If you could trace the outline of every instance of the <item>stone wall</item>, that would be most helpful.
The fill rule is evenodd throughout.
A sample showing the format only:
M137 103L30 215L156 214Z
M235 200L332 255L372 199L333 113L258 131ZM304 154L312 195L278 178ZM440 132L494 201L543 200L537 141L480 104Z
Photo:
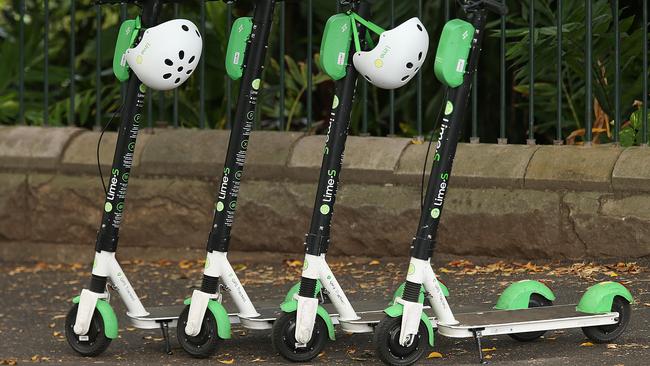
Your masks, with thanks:
M448 253L527 258L641 257L650 255L650 148L640 148L460 144L440 230L438 250ZM102 188L97 176L95 154L98 133L70 128L0 127L0 255L12 258L32 257L15 249L80 248L91 252L101 216ZM120 248L160 248L179 251L189 247L199 251L204 248L210 226L216 184L226 153L228 131L172 129L142 132L139 138L120 241ZM330 253L335 255L406 256L419 217L421 171L427 147L404 138L349 137L335 213ZM324 143L324 136L306 136L300 133L254 132L250 143L248 160L240 195L231 248L235 250L299 253L309 224ZM106 133L101 150L102 164L107 176L117 135Z

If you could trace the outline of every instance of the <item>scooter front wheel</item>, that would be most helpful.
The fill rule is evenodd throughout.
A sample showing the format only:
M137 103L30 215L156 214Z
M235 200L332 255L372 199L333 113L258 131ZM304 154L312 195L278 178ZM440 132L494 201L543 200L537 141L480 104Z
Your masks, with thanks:
M290 313L285 313L274 322L272 330L272 343L275 350L284 358L293 362L306 362L311 360L320 354L324 347L327 339L327 328L323 320L320 316L316 317L311 339L305 346L297 346L297 342L295 338L296 320L296 312Z
M92 357L97 356L105 351L111 343L111 339L106 336L104 330L104 323L100 312L95 308L88 331L85 335L77 335L74 331L74 327L78 310L78 304L74 304L66 316L65 329L66 340L73 350L82 355L88 357Z
M206 310L202 323L200 332L195 336L190 336L185 333L185 328L187 324L190 305L187 305L179 316L177 327L177 338L183 349L192 356L198 358L207 358L214 354L218 348L221 342L221 338L219 338L217 328L217 323L215 318L211 311Z
M394 317L386 316L375 328L374 340L377 350L378 356L385 364L398 366L407 365L411 365L417 362L424 354L426 350L427 344L426 338L427 334L427 328L421 320L417 334L411 343L406 346L400 345L399 340L401 330L402 316Z

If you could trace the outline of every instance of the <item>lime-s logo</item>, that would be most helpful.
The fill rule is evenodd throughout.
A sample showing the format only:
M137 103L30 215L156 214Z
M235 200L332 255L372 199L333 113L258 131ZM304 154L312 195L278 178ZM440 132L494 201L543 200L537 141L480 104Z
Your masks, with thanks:
M444 173L442 174L441 175L441 179L446 180L448 179L449 175L449 173Z

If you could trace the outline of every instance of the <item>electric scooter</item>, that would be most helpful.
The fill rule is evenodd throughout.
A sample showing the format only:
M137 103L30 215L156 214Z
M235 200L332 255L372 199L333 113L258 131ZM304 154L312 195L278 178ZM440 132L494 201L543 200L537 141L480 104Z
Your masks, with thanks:
M96 356L102 353L118 335L118 323L116 314L109 303L110 297L109 287L118 292L127 309L127 315L134 327L142 329L161 329L165 342L165 350L169 355L171 351L167 328L175 326L181 308L174 306L145 308L130 283L115 257L119 231L125 211L125 202L129 178L148 85L155 86L160 90L169 90L178 86L188 78L199 62L202 44L201 36L194 24L186 20L173 20L157 26L157 20L163 3L171 1L155 0L98 0L97 4L135 3L142 8L141 15L135 19L125 21L120 28L112 68L119 81L128 81L125 101L121 109L121 122L108 186L105 190L106 194L102 219L96 242L92 276L89 287L82 290L81 295L73 299L74 304L66 316L65 333L67 341L74 350L84 356ZM151 46L146 58L141 55L141 41L143 46ZM165 50L155 49L161 38L165 38ZM127 63L132 57L134 62Z
M581 328L587 337L597 343L611 342L622 334L630 320L632 295L623 285L613 282L605 282L594 285L586 291L577 305L552 305L556 295L545 285L536 281L526 280L512 284L502 293L493 309L471 313L453 314L430 264L436 242L436 235L451 174L452 165L472 84L472 77L476 71L488 12L505 15L508 10L502 2L495 0L458 0L459 5L467 15L467 20L455 19L448 22L444 27L436 55L435 74L442 83L449 88L443 114L425 200L417 231L411 245L410 261L403 293L395 297L391 305L387 308L375 330L375 344L379 358L389 365L409 365L419 361L428 343L433 346L434 328L441 335L453 338L475 338L480 363L484 363L480 339L485 336L507 335L519 341L532 341L542 336L546 331L571 328ZM425 297L430 305L431 309L423 309Z
M368 333L373 331L373 322L367 319L376 319L385 304L362 303L363 312L353 307L326 262L326 256L330 243L330 230L354 96L358 75L362 75L366 80L380 87L391 89L404 85L417 73L424 62L428 46L428 34L419 20L414 18L387 32L365 19L370 10L366 1L353 1L349 12L333 16L327 22L321 46L322 69L336 81L336 91L331 109L329 124L310 229L304 242L305 256L300 283L290 290L281 306L282 315L273 323L272 340L275 350L285 359L296 362L306 362L314 358L322 351L328 338L335 340L334 324L339 324L346 333ZM366 29L379 35L379 42L375 47ZM365 38L372 51L362 51L362 41Z
M267 310L263 316L253 304L229 262L227 257L230 241L230 234L233 223L250 136L255 118L256 107L262 85L261 79L276 0L254 0L255 5L253 17L240 17L233 24L226 55L226 71L233 81L242 78L233 126L231 131L224 168L214 209L213 223L207 243L207 255L201 288L193 291L191 298L185 299L185 306L179 310L179 324L177 328L177 338L185 351L195 357L204 358L215 353L222 340L231 338L231 323L239 323L250 329L269 329L275 316ZM222 304L222 291L228 292L237 309L237 313L229 313Z

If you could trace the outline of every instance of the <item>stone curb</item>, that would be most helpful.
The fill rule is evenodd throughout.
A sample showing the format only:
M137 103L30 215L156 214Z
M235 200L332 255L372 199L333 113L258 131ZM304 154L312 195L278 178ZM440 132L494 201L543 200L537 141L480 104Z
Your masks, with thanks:
M52 128L20 126L0 129L0 167L7 169L27 170L55 171L58 167L61 156L69 141L75 136L83 132L83 130L78 128Z

